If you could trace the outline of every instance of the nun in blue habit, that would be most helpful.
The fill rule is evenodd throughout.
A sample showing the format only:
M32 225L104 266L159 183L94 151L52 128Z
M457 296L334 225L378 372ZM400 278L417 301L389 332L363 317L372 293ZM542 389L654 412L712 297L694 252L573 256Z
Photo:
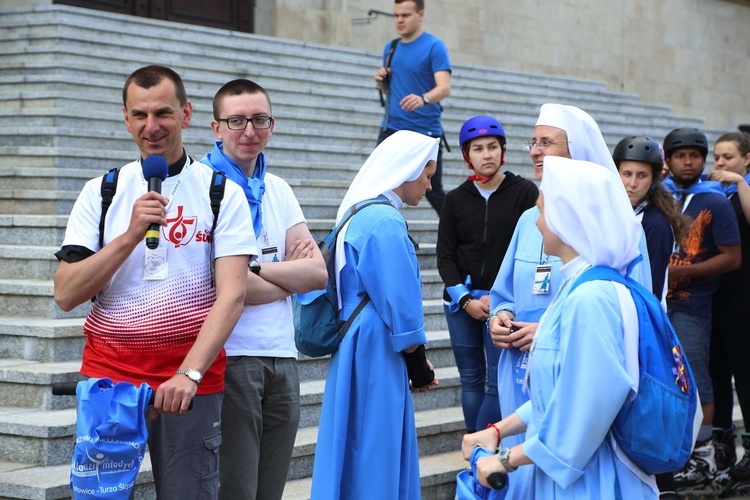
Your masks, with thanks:
M647 475L627 458L610 433L610 428L621 407L637 390L638 371L637 354L637 314L627 289L613 282L593 281L583 284L570 294L570 283L592 265L609 266L624 274L628 266L637 256L642 231L619 179L614 173L588 162L550 156L544 159L544 175L540 190L538 227L546 250L562 259L560 289L541 319L531 347L526 384L530 400L496 425L502 437L526 432L523 442L477 462L478 478L484 485L492 472L510 473L510 480L518 467L530 472L530 484L523 498L554 499L653 499L659 496L653 476ZM476 444L487 447L487 436L495 440L494 430L465 436L462 450L466 458Z
M561 262L558 256L549 254L544 247L541 234L536 226L539 210L536 206L525 211L519 220L490 294L490 309L492 314L489 325L495 344L503 348L498 365L498 391L502 415L509 415L529 399L524 384L528 363L529 347L541 316L549 306L564 279L560 272ZM552 127L564 131L568 142L566 158L589 161L591 166L617 173L615 164L597 123L588 113L574 106L552 103L542 104L535 128L535 136L546 134L536 127ZM528 498L529 470L522 469L508 478L507 498ZM534 172L536 180L542 181L544 173L542 160L546 154L563 156L552 148L543 150L532 148L532 161L536 162ZM647 260L635 266L632 276L650 290L651 284L650 271ZM503 437L502 447L512 447L524 441L524 434ZM498 341L508 339L508 329L511 325L520 328L513 336L515 347ZM640 243L640 250L647 259L645 236Z
M374 198L390 201L389 205L372 205L357 213L342 230L337 240L336 263L341 319L346 320L367 293L371 300L356 318L330 362L323 399L312 481L311 500L354 499L420 499L421 493L416 429L410 389L423 391L438 383L424 353L425 337L420 274L414 246L409 238L405 221L399 210L403 204L416 206L430 187L429 180L435 170L439 139L407 131L399 131L382 142L369 157L353 181L338 211L337 224L345 218L349 209L357 203Z

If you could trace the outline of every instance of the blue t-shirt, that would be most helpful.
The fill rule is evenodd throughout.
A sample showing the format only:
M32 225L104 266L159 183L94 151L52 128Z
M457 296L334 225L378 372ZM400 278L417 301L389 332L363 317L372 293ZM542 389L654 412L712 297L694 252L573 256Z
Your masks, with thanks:
M672 228L664 214L654 204L649 204L644 208L641 223L645 234L651 270L652 287L652 291L660 300L663 298L666 274L667 268L673 251L674 239Z
M418 38L408 43L398 42L390 63L391 74L389 88L390 98L388 130L409 130L432 136L442 135L441 114L441 107L439 103L429 104L409 112L404 111L399 104L402 98L411 94L421 95L435 88L436 84L434 73L441 71L452 71L446 46L441 40L425 31ZM390 49L390 40L384 47L383 60L384 65ZM380 127L387 126L384 122Z
M713 193L693 194L683 212L693 219L688 236L681 243L677 251L671 255L670 264L678 266L695 264L705 261L719 253L717 246L736 245L740 243L740 237L736 217L729 201L723 196ZM701 317L710 317L712 296L718 288L722 276L713 276L702 278L685 278L670 282L667 300L669 312L678 311Z

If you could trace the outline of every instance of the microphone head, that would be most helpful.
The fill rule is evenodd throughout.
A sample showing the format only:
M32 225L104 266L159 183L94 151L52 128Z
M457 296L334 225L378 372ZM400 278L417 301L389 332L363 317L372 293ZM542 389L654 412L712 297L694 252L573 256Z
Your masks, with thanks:
M145 179L149 179L155 177L159 178L163 181L168 176L168 165L166 159L160 155L151 155L144 159L142 163L143 174Z

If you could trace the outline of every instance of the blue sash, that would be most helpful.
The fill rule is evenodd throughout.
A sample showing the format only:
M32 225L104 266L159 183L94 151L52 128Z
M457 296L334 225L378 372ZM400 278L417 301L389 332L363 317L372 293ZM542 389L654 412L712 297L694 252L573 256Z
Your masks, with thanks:
M265 189L264 179L267 168L264 154L262 152L258 155L254 172L252 178L248 178L242 168L230 158L223 153L223 146L222 141L216 141L213 151L205 155L201 162L209 166L215 170L225 173L226 176L242 187L249 205L256 238L260 236L262 225L262 215L261 204Z
M701 176L701 181L686 187L679 188L675 185L672 175L663 181L662 184L667 191L673 194L678 194L682 195L691 194L698 194L713 193L725 195L724 187L718 182L703 180L706 176Z

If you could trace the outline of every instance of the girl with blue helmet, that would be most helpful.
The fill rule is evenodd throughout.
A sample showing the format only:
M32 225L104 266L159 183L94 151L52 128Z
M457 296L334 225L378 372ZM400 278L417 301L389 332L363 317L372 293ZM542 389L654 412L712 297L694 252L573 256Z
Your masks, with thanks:
M464 158L471 173L465 182L447 194L440 217L437 246L438 270L445 285L444 307L453 350L460 377L462 392L462 405L467 432L474 432L498 420L500 416L497 386L497 366L500 350L492 344L486 324L489 313L489 291L494 281L520 215L535 204L538 192L534 183L510 172L501 172L506 150L505 132L500 122L491 116L482 115L471 118L460 129L459 142Z

